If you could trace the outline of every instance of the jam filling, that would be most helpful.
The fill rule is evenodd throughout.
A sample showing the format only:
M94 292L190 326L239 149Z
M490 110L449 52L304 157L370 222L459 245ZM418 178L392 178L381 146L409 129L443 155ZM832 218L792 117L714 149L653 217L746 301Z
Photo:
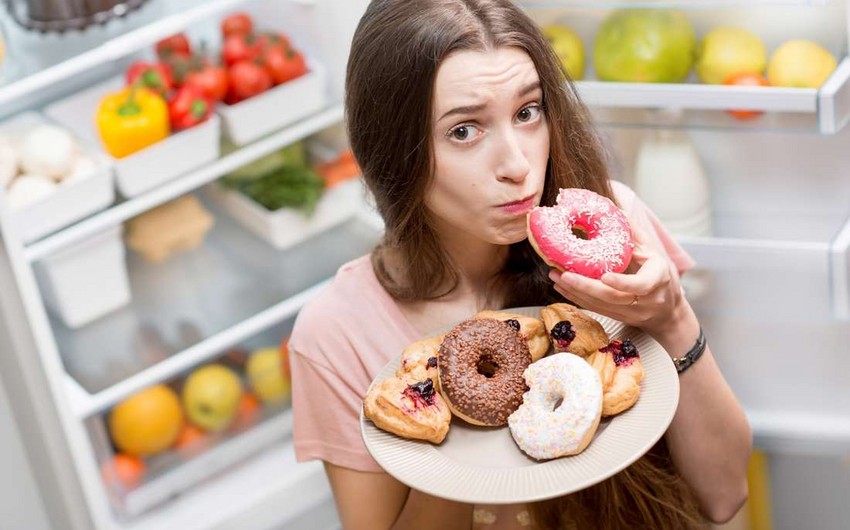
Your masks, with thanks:
M556 323L550 333L551 338L559 348L567 348L575 338L576 334L571 323L567 320Z
M521 326L518 320L514 319L509 319L505 321L505 322L512 327L515 331L519 332L521 328Z
M608 346L601 348L600 351L612 354L616 365L620 366L624 364L629 364L632 359L639 357L639 353L637 349L633 344L629 338L622 341L618 340L611 341Z
M438 363L437 356L433 356L428 358L427 363L427 367L430 368L436 368Z
M404 395L412 400L417 408L424 406L429 406L434 404L435 400L435 392L432 380L429 378L424 381L415 383L407 387L403 392Z

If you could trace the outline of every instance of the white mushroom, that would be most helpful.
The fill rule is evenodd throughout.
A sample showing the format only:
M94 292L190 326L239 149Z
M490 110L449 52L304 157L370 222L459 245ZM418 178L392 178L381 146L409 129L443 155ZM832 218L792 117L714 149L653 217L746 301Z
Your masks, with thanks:
M51 125L40 125L35 127L26 134L22 142L20 154L21 158L21 166L24 172L43 175L55 179L60 179L70 171L75 157L77 147L73 138L68 132L59 127Z
M42 200L54 191L56 184L49 178L45 176L32 174L25 174L13 180L7 192L7 200L12 210L19 210Z
M62 179L62 182L70 182L87 178L93 175L97 168L96 162L91 157L84 155L80 155L76 157L69 173Z

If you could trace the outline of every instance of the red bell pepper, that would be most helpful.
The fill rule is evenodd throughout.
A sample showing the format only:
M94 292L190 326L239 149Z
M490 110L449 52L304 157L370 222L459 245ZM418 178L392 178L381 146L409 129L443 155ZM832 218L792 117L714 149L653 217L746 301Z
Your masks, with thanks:
M189 128L205 121L209 118L213 111L214 103L211 99L206 98L198 89L192 86L183 86L174 93L172 97L168 102L169 113L172 130L181 130Z

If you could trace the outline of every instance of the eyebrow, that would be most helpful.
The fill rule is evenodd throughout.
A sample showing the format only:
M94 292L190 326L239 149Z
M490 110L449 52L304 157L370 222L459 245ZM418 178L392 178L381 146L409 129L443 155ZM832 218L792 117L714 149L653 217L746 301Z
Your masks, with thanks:
M474 105L457 107L448 111L439 118L437 122L441 121L447 117L460 114L468 114L476 112L486 107L486 104ZM536 80L518 89L516 97L518 98L522 97L540 88L541 86L540 81Z

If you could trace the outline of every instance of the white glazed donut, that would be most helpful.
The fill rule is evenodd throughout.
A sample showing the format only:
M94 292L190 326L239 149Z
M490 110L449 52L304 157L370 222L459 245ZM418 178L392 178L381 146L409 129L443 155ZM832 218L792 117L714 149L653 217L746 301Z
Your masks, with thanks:
M599 424L602 410L602 385L598 372L582 358L570 353L565 352L548 356L530 365L523 374L529 389L523 396L523 403L508 419L509 428L515 441L524 452L535 459L542 460L577 454L584 450L592 438Z
M578 188L560 189L555 206L534 208L527 216L527 230L530 242L535 250L548 264L561 270L573 272L592 278L599 278L606 272L623 272L628 266L634 247L630 225L624 213L610 200L589 190ZM577 236L576 231L583 232L586 237Z

